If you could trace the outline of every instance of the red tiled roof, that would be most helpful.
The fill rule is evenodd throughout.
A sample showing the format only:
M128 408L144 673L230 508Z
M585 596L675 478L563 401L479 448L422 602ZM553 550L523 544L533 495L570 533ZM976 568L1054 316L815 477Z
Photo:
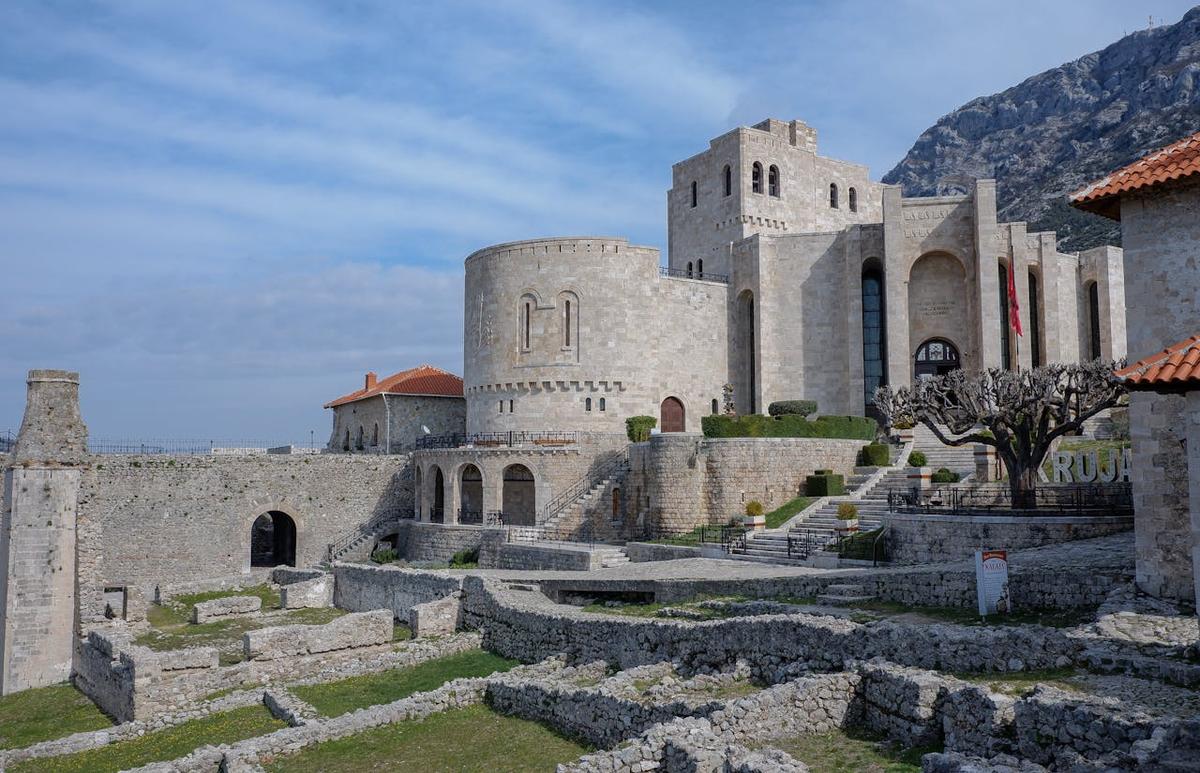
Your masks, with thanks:
M1200 390L1200 333L1114 373L1118 378L1122 378L1130 389L1137 391L1182 392Z
M1165 183L1200 174L1200 132L1154 152L1094 182L1070 196L1070 203L1077 208L1105 216L1116 220L1120 220L1119 197L1123 194L1146 189Z
M368 386L327 403L324 407L330 408L385 393L390 394L459 397L463 397L463 380L454 374L429 365L422 365L415 368L399 372L370 384L375 374L368 374Z

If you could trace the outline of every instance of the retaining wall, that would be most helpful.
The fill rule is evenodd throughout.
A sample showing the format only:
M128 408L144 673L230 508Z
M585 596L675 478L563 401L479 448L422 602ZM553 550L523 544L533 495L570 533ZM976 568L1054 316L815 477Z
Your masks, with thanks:
M976 549L1014 550L1100 537L1133 529L1134 518L1096 517L1033 517L917 515L889 514L882 519L890 528L887 539L892 560L896 563L925 563L961 560L972 556Z
M446 598L462 589L463 577L440 571L423 571L390 566L336 563L333 568L335 579L334 606L351 611L364 611L376 609L391 609L396 620L407 621L414 606Z

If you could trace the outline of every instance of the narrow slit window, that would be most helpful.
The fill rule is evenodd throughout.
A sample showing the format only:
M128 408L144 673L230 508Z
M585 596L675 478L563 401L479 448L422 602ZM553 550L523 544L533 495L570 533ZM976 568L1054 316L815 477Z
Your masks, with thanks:
M729 197L732 193L732 174L730 165L725 165L723 170L724 182L724 195Z
M606 399L602 397L599 400L599 411L604 412L606 411Z
M697 273L699 277L703 278L703 260L699 259L697 262Z
M691 207L696 207L698 200L698 186L696 181L691 182Z
M523 348L527 350L531 348L531 308L532 304L527 301L524 305L523 334Z
M838 188L836 183L831 183L829 189L829 204L830 208L838 209L839 205Z
M848 205L850 212L858 212L857 194L856 190L853 186L848 189Z
M564 346L570 347L572 343L571 310L571 300L566 300L564 304Z
M590 412L592 411L592 398L589 397L585 399L585 411Z

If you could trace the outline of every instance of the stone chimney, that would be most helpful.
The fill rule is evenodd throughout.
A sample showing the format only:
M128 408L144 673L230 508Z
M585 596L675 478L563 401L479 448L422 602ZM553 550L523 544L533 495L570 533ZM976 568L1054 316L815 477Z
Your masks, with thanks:
M82 419L79 406L79 374L73 371L40 369L28 371L27 380L27 400L22 424L13 449L13 463L54 462L64 464L83 464L87 454L87 428Z
M369 390L375 387L377 383L377 373L373 372L367 372L365 376L365 384L364 389Z

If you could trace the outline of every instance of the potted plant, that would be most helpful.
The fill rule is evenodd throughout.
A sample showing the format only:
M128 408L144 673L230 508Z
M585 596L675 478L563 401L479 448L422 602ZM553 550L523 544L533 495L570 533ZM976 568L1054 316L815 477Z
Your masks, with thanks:
M765 529L766 523L763 504L756 500L752 500L746 503L745 510L745 515L743 519L743 525L752 530L758 530Z
M835 528L839 535L847 535L859 531L859 524L858 511L855 504L844 502L838 505L837 514L838 523Z

